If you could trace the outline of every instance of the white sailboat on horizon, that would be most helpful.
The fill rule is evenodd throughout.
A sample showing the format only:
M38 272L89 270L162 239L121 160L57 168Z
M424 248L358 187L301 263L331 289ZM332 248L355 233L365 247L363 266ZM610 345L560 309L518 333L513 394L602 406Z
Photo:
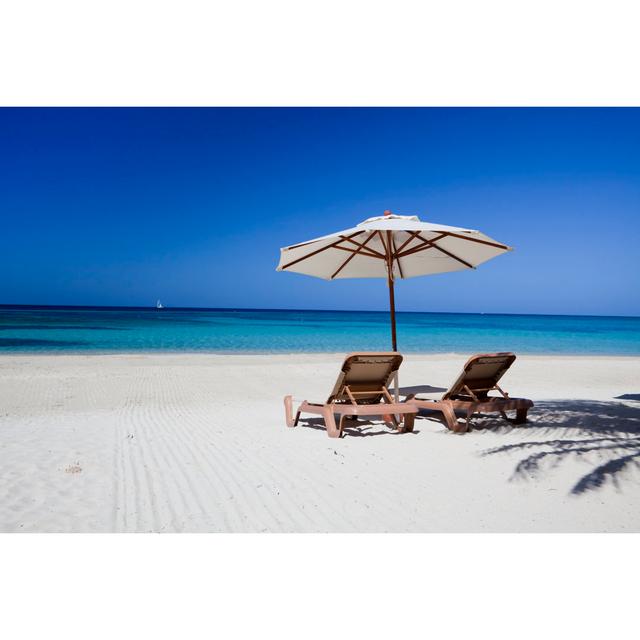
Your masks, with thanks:
M159 299L158 299L156 304L156 308L159 309L163 309L164 307Z

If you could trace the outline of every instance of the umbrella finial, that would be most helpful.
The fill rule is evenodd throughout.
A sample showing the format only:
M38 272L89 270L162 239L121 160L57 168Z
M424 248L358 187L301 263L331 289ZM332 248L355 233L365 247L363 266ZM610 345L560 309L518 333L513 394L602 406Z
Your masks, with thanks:
M392 215L392 212L388 209L384 211L384 216L387 216Z

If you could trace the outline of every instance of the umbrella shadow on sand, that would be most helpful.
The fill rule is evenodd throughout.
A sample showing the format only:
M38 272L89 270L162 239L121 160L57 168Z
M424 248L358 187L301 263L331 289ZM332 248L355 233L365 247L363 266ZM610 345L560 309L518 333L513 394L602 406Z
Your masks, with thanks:
M571 495L580 496L608 485L620 488L633 469L640 469L640 403L584 400L536 402L535 408L529 413L529 423L516 427L504 427L492 419L475 426L510 430L514 428L526 435L534 434L538 439L495 447L482 452L482 456L498 455L527 454L516 464L511 480L530 479L569 460L578 458L592 467L589 471L577 479L570 491ZM640 394L626 394L616 397L624 400L640 398Z
M444 387L436 387L428 385L417 385L415 386L410 386L400 387L398 391L401 397L407 396L411 394L415 395L422 394L436 394L440 395L448 389Z
M419 433L419 430L414 428L412 432L406 434L402 434L391 427L387 427L379 421L372 421L361 418L357 419L350 419L346 421L343 431L343 437L365 437L387 435L415 435ZM315 429L326 432L326 427L322 418L300 418L298 425L299 427Z

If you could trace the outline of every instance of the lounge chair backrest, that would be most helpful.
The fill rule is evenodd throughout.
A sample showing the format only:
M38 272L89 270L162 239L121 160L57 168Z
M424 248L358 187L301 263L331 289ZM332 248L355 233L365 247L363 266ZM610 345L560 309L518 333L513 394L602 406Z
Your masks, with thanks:
M396 352L351 353L346 357L335 385L327 402L348 402L352 401L345 388L347 386L359 404L368 404L380 402L384 394L383 388L389 386L402 361L402 355Z
M451 399L461 395L469 396L465 386L479 398L485 398L489 390L493 389L504 374L516 359L515 354L508 352L503 353L481 354L471 357L464 366L463 370L448 391L443 395L443 399Z

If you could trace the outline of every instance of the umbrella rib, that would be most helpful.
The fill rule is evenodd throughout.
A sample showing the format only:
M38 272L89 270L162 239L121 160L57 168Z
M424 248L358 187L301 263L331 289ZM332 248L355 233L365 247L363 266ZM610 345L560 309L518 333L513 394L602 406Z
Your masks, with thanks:
M450 232L443 232L445 235L454 237L469 241L478 243L506 250L510 250L509 246L499 243L487 241Z
M371 234L358 249L354 250L351 254L331 276L330 279L333 280L340 272L343 268L347 266L354 257L362 252L366 245L376 234ZM362 254L365 255L374 255L372 254ZM340 246L335 248L341 248Z
M420 234L419 230L411 233L409 237L402 244L397 250L396 248L396 254L399 254L414 238Z
M396 249L395 243L395 239L392 235L391 241L393 248L394 253L393 254L396 260L398 267L401 280L402 279L404 278L403 272L398 253L398 249Z
M359 253L363 255L377 259L382 259L381 255L377 253L373 253L369 248L363 252L361 248L344 247L339 245L332 248L350 253Z
M360 243L351 239L351 237L345 237L341 236L342 239L351 243L363 249L366 244L375 234L371 234L365 243ZM370 247L366 250L376 255L376 256L384 260L385 256L379 252L378 252ZM342 247L335 247L338 248L344 248Z
M385 259L387 262L388 277L393 281L393 263L394 255L391 250L391 245L387 246L387 244L385 241L384 236L382 231L378 230L377 232L380 238L382 244L385 250ZM391 234L389 231L387 233Z
M437 245L435 241L434 241L432 246L439 251L452 258L463 264L469 268L475 269L475 266L469 263L461 258Z
M390 253L390 251L387 247L382 231L378 230L377 233L379 236L383 247L385 252L384 259L387 260Z
M385 260L387 256L385 255L388 253L387 248L387 244L384 240L384 236L382 235L382 231L376 231L376 232L380 237L380 241L382 244L383 249L384 247L385 256ZM375 235L375 234L376 233L372 234Z
M441 235L431 240L424 239L419 233L418 236L423 242L423 244L415 247L405 252L402 257L433 248L448 256L470 268L475 269L474 265L471 264L459 257L438 245L437 242L447 235L444 231Z
M342 237L338 240L326 246L316 250L282 266L280 270L284 270L296 264L317 254L336 246L342 242L346 239L350 239L365 232L363 231L359 231L349 236Z
M433 247L435 242L446 236L443 234L431 240L428 240L422 237L418 231L417 236L421 241L422 239L422 244L415 245L415 246L399 254L399 257L404 257L424 250Z
M338 240L298 258L282 266L280 270L284 270L304 260L312 257L326 250L333 248L350 251L348 247L340 246L344 241L357 246L358 250L351 250L351 254L332 278L355 256L360 255L386 260L391 259L391 268L394 258L398 264L401 277L403 277L399 259L427 249L433 248L470 268L475 268L473 265L438 245L436 241L448 236L505 250L510 250L509 246L447 231L443 231L439 236L432 240L428 240L421 236L419 231L411 232L410 236L396 249L394 240L392 240L393 249L387 246L381 231L377 231L385 251L386 256L366 245L375 235L373 232L363 244L352 239L365 231L358 231L348 236L340 236ZM414 238L419 238L423 243L409 249L404 250ZM312 241L286 247L289 250L312 244Z

